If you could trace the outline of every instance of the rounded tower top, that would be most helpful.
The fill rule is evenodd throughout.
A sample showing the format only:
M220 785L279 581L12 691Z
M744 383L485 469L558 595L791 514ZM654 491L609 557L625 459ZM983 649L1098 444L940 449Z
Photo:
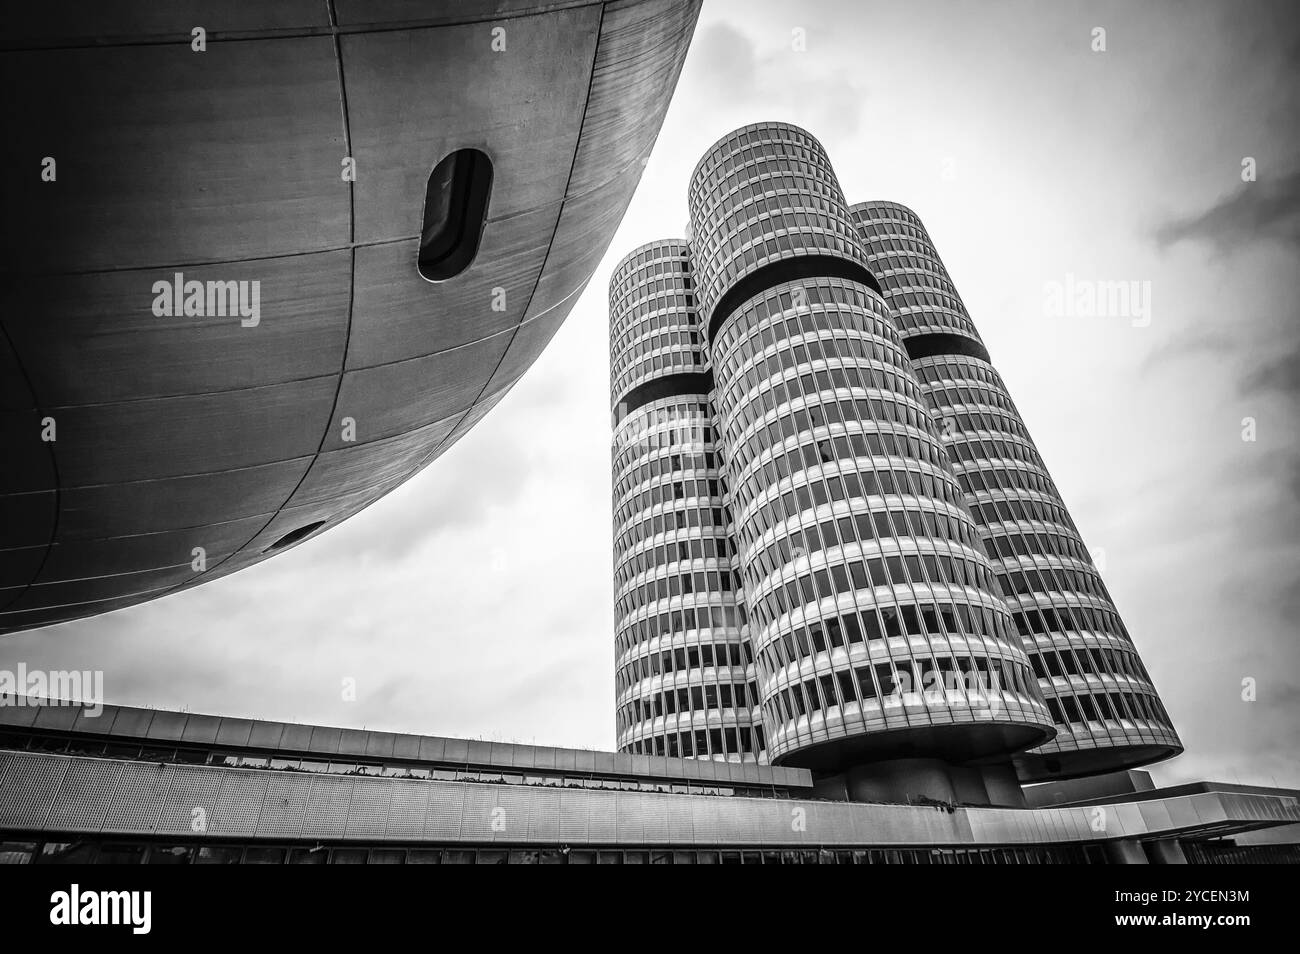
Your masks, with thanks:
M773 122L747 125L725 136L709 150L694 171L688 193L694 263L700 291L700 322L709 341L720 326L746 299L777 283L813 276L836 276L859 282L878 292L879 286L868 267L866 253L824 146L807 131L788 123Z
M640 245L617 265L609 284L610 333L610 371L611 407L625 409L679 391L708 393L708 386L702 381L705 359L696 311L696 296L688 243L681 240L661 240Z

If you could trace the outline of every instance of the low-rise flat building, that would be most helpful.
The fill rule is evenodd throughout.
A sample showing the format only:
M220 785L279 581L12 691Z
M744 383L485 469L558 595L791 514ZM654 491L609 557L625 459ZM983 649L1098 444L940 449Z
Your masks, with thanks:
M1028 788L1025 808L996 808L930 801L907 804L852 802L819 797L809 770L741 762L651 756L309 725L117 706L93 710L8 697L0 708L0 861L15 863L442 863L962 864L1263 861L1300 860L1298 846L1237 843L1235 835L1300 823L1300 792L1211 783L1141 791L1081 792L1081 801L1056 802L1062 783L1051 792Z

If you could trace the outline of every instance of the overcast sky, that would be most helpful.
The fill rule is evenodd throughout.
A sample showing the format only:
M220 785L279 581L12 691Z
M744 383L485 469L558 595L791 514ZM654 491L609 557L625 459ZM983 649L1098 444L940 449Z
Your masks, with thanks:
M636 244L685 232L687 178L704 149L733 127L760 120L790 120L823 140L849 200L897 199L922 216L1090 548L1104 557L1103 575L1184 741L1187 754L1154 770L1162 783L1200 778L1300 786L1300 282L1296 268L1300 242L1300 30L1291 3L780 2L707 0L679 87L639 190L601 267L560 333L524 379L476 429L422 474L343 526L243 573L127 611L0 639L0 668L103 669L108 702L320 723L606 749L614 746L612 581L606 286L613 264ZM1150 319L1051 316L1045 289L1069 279L1150 282ZM1242 158L1256 159L1257 182L1242 182ZM357 701L343 702L341 682L356 678ZM1255 419L1256 441L1242 440L1243 418ZM1093 52L1095 27L1105 28L1105 52ZM1244 679L1255 679L1255 702L1243 701Z

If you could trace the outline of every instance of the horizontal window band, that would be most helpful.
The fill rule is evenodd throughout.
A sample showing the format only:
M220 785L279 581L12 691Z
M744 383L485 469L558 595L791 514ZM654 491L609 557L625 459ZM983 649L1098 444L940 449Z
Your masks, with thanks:
M811 278L838 278L862 283L879 294L883 294L877 279L864 265L847 258L821 254L794 256L778 260L762 267L741 278L722 296L714 308L708 324L707 339L711 342L719 328L742 303L766 290L787 282Z
M961 355L975 358L991 363L989 354L983 344L971 338L961 335L949 333L927 333L904 339L904 345L911 360L947 355Z
M635 387L624 396L615 406L616 421L625 417L642 406L662 398L683 395L707 395L714 387L713 375L711 371L687 372L668 375L649 381Z

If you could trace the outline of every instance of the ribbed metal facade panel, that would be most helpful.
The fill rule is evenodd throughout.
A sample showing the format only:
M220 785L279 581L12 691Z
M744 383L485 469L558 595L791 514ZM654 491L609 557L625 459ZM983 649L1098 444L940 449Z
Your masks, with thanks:
M257 822L257 833L259 837L297 837L302 831L307 820L308 797L310 789L295 778L271 778L268 784L264 804Z
M67 771L58 790L57 797L50 802L49 813L44 823L55 828L76 831L99 831L102 827L110 806L110 798L115 790L126 764L93 760L76 760L67 762ZM37 763L23 763L21 770L17 759L15 763L14 780ZM45 772L42 766L38 771Z
M216 810L209 815L209 830L213 833L243 834L255 832L271 777L263 772L236 769L224 771L221 791L218 796Z
M160 832L175 833L204 832L210 827L210 820L216 811L223 782L223 774L203 767L184 765L171 766L171 785L169 797L159 817L158 824ZM303 785L301 790L306 791L308 786Z
M169 795L173 775L167 765L144 762L124 763L122 773L118 780L113 800L102 824L102 830L129 832L155 829L161 808Z
M33 754L14 753L10 756L4 782L4 798L0 803L0 826L18 829L41 829L53 807L53 799L70 764L67 760L53 761ZM100 820L106 807L107 795L103 804L92 801L72 820L79 822L98 813ZM117 773L121 771L121 766L113 766Z
M758 847L1044 844L1169 835L1212 829L1300 823L1300 802L1297 798L1225 791L1204 791L1128 803L1029 810L963 808L950 810L919 806L557 789L402 779L347 777L121 761L37 753L4 753L0 758L0 831L161 835L201 841L209 837L271 841L474 844L751 846ZM206 816L206 828L192 822Z
M432 785L429 792L428 807L424 825L425 837L431 840L461 840L461 825L467 791L465 786Z
M395 786L381 779L356 778L351 781L352 791L348 813L346 833L349 837L372 838L386 834L389 805Z
M393 785L388 810L386 836L393 839L414 840L423 838L425 821L428 809L429 793L428 786L415 782L409 782L401 785Z
M344 778L334 778L326 776L313 776L305 780L305 784L310 785L307 813L310 829L324 837L342 837L347 830L352 788L351 780Z

